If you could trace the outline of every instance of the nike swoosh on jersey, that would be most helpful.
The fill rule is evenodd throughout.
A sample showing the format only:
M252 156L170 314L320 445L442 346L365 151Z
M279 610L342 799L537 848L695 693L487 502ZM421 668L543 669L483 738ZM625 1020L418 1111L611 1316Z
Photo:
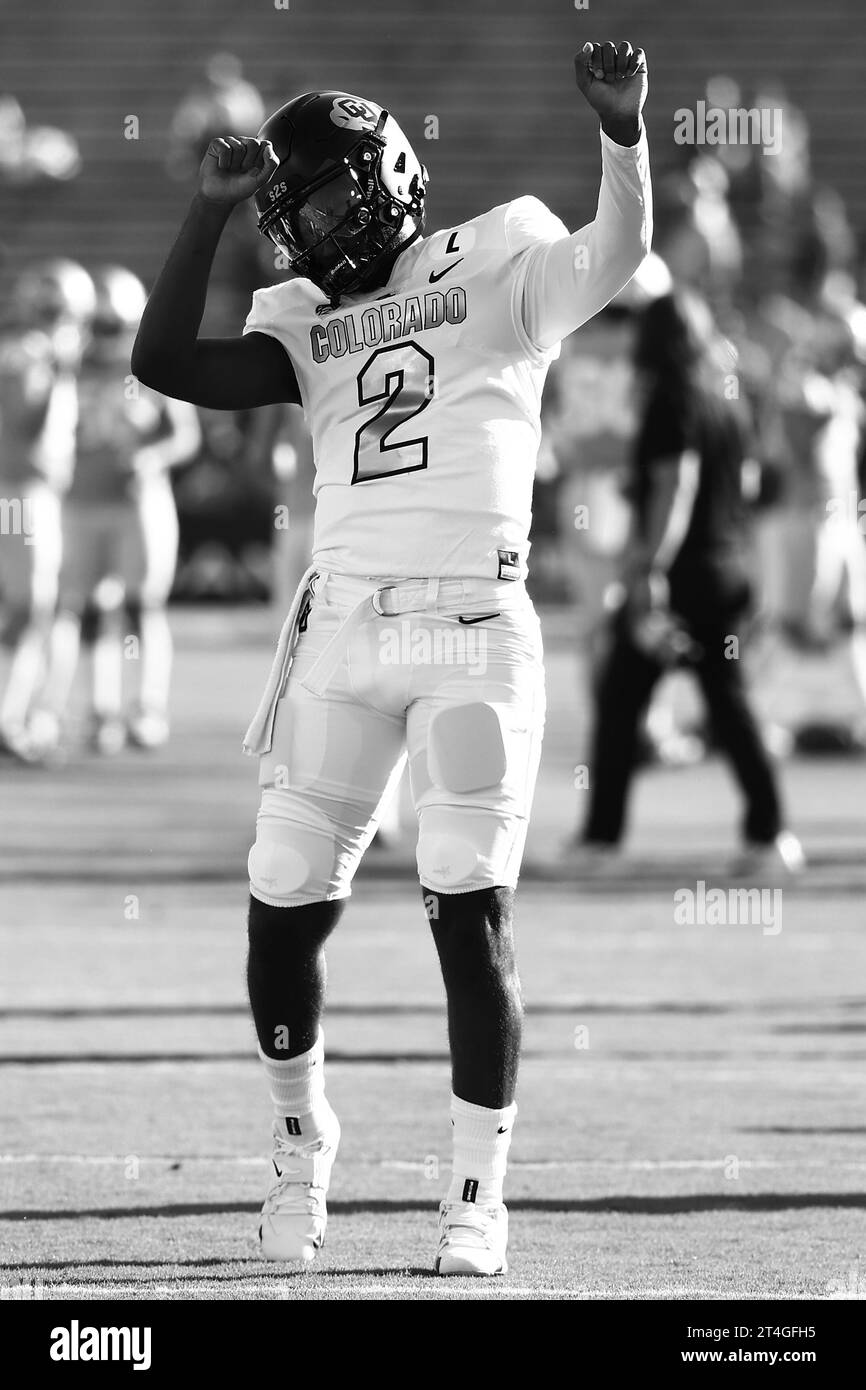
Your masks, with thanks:
M500 616L500 612L494 612L470 618L459 616L458 621L464 625L473 625Z
M460 257L442 270L437 272L431 270L429 277L429 283L435 283L445 276L451 270L461 263L464 258Z

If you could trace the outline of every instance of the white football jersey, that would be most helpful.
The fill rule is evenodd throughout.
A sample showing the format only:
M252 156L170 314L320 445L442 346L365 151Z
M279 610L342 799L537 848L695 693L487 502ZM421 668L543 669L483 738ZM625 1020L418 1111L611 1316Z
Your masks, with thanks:
M630 278L649 246L650 197L645 137L632 149L615 146L603 136L604 174L596 221L575 236L535 197L522 197L463 224L419 240L399 255L386 288L346 297L331 311L321 290L301 277L256 292L244 332L265 332L282 343L295 368L314 448L316 497L314 563L334 573L386 578L435 577L524 578L528 551L533 477L540 436L540 401L547 369L559 352L558 339L599 310Z

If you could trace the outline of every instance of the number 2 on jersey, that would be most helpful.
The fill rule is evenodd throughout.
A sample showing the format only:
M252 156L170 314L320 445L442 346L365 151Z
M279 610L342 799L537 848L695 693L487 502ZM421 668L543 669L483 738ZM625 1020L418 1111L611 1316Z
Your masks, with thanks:
M413 438L406 438L403 427L428 406L435 393L434 358L414 342L376 349L362 367L357 378L359 406L381 404L376 413L357 429L355 437L353 484L427 468L428 440L426 435Z

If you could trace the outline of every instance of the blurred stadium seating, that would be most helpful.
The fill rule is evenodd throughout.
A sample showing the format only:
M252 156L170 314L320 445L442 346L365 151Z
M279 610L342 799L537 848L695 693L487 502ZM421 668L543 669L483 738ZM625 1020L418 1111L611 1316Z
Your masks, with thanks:
M424 118L439 117L439 140L429 142L431 223L443 226L526 191L535 192L568 221L591 211L599 162L590 123L574 97L569 57L584 39L628 36L647 48L652 78L648 123L657 173L678 154L672 139L675 109L694 102L709 77L723 70L735 74L747 98L756 85L776 78L810 119L816 176L842 193L858 231L866 225L866 195L857 156L866 109L860 55L852 41L863 12L858 0L837 0L825 5L741 0L718 6L705 0L630 1L578 10L564 0L533 0L532 4L485 0L434 5L439 24L430 25L430 0L381 0L372 8L345 0L293 0L285 10L268 3L238 5L236 0L113 0L77 0L67 8L38 0L5 0L2 19L3 87L18 97L30 122L66 128L79 142L84 167L76 180L45 193L4 189L2 222L7 271L22 256L58 251L86 259L121 259L147 280L156 272L183 205L186 189L166 178L165 161L171 116L210 53L235 52L270 106L315 85L358 90L393 106L410 137L424 145ZM139 117L139 140L124 138L124 117Z

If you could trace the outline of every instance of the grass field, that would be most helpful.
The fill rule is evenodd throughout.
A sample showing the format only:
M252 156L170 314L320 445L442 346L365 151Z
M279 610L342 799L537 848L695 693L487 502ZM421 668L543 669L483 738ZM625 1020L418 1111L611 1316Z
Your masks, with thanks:
M571 776L584 726L573 706L574 677L563 623L549 623L550 726L517 919L527 1015L519 1115L508 1181L511 1273L500 1281L439 1280L432 1275L436 1205L449 1178L448 1073L442 990L413 877L410 842L368 864L330 952L328 1092L344 1126L325 1252L310 1275L261 1265L252 1240L268 1175L269 1108L243 999L245 858L256 801L254 768L238 754L238 740L268 664L265 614L178 613L177 719L172 745L150 760L131 753L97 764L76 751L59 771L2 768L0 1079L3 1094L1 1283L8 1298L23 1284L48 1298L175 1299L709 1299L866 1297L866 942L863 765L855 761L793 762L783 772L792 819L811 856L810 871L783 895L781 931L769 935L758 925L677 925L673 892L719 876L735 839L736 799L721 767L645 774L637 791L630 854L621 876L581 884L555 854L577 811ZM831 674L800 671L796 687L805 702ZM792 700L788 678L773 698Z

